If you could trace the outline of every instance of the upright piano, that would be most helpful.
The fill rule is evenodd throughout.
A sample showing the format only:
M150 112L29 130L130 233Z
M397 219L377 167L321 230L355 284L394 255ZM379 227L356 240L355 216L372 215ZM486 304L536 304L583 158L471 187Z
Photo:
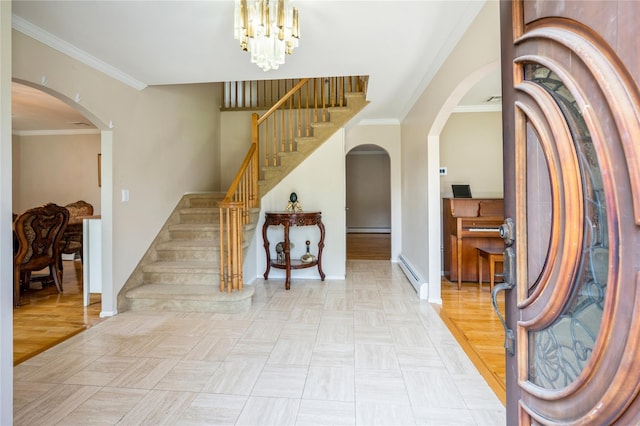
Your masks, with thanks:
M443 198L443 258L444 274L449 281L456 282L459 290L463 281L478 282L477 261L477 247L488 248L503 248L504 244L499 234L499 228L504 220L504 206L503 199L453 198ZM489 281L488 275L482 279Z

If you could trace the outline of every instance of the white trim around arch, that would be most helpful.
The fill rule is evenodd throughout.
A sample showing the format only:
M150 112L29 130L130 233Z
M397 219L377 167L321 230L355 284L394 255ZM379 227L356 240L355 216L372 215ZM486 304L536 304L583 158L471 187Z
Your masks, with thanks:
M428 133L427 144L427 175L428 185L427 190L428 208L428 217L429 253L432 253L429 257L429 300L433 303L441 304L441 256L442 220L440 212L441 197L440 190L439 162L440 156L440 135L445 126L447 121L464 95L479 81L489 74L500 70L500 61L498 60L478 69L462 80L450 94L438 112Z

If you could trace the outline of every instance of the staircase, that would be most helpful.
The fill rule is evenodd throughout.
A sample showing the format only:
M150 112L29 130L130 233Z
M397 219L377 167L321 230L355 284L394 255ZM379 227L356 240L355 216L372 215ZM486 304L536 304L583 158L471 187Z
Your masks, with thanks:
M220 261L225 256L220 254L220 214L224 193L186 194L180 202L123 288L118 296L118 311L128 310L231 313L240 312L250 307L254 290L252 286L241 287L241 291L220 291L228 286L220 278L230 276L227 267L221 274ZM258 194L251 197L258 200L267 193L368 104L365 91L361 92L344 93L341 105L322 108L323 122L309 121L307 134L295 136L290 144L281 143L291 148L270 154L278 159L272 164L262 164L257 186ZM245 208L241 226L242 252L254 237L259 208ZM247 198L246 191L236 199Z
M127 310L146 311L212 312L233 313L241 312L250 307L254 287L248 287L241 292L226 293L220 291L219 221L219 210L216 204L224 197L224 193L200 193L185 195L171 216L145 256L148 261L140 266L132 275L140 284L131 289L132 278L125 284L125 299Z

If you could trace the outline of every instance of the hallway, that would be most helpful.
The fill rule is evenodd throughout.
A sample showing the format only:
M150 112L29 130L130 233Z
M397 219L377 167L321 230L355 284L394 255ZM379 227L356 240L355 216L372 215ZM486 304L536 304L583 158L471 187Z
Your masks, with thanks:
M165 423L179 424L448 424L454 418L458 424L481 425L504 425L504 407L455 340L431 304L417 299L414 291L397 265L384 261L348 261L346 280L293 280L291 291L284 291L282 280L258 281L251 310L240 314L121 313L18 365L14 370L15 424L85 424L98 415L103 424Z

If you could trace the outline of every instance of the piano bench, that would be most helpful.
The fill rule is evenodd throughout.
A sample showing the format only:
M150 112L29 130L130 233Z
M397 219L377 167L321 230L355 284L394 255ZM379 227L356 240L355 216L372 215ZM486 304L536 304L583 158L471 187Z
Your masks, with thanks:
M499 249L483 248L477 248L478 260L478 282L481 290L482 289L483 269L483 259L487 260L489 267L490 291L494 290L493 289L496 275L502 275L500 274L496 274L496 263L503 263L503 251Z

